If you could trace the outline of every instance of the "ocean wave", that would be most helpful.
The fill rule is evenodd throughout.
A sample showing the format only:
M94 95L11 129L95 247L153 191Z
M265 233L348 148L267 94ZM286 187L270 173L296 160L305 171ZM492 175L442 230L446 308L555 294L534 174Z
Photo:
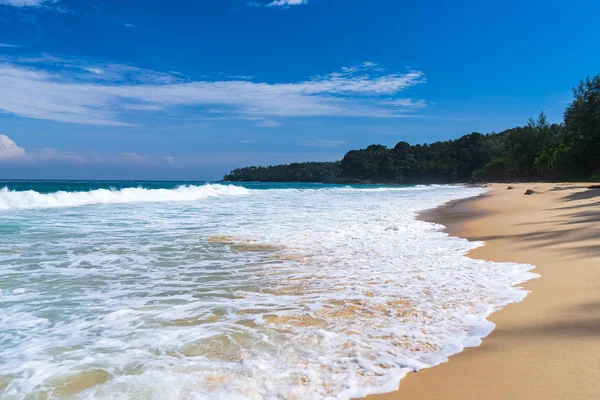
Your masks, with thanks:
M211 197L226 196L238 196L251 194L249 190L243 187L231 185L211 184L197 186L191 185L178 187L174 189L146 189L141 187L133 188L125 188L117 190L104 189L76 192L59 191L54 193L43 194L32 190L24 191L12 191L5 187L0 190L0 210L53 208L74 207L98 204L112 204L146 202L160 202L195 201Z
M0 398L10 400L36 398L180 400L185 399L289 399L306 400L359 398L369 394L395 390L404 374L439 364L465 347L478 345L494 326L486 317L508 303L520 301L528 293L515 285L534 277L530 265L488 262L465 257L470 250L484 244L446 235L439 226L415 219L416 212L453 200L482 194L485 189L448 186L423 188L405 187L246 189L233 186L209 185L164 191L166 202L182 190L218 193L214 201L182 202L172 206L164 203L110 207L85 207L14 212L0 215L21 234L0 230L0 275L2 279L0 327ZM114 193L136 192L147 201L156 201L158 190L124 189ZM229 190L250 196L235 197L221 193Z
M351 186L336 187L328 187L322 188L318 187L314 188L276 188L260 189L261 192L266 192L277 193L284 190L290 193L318 192L325 191L332 193L349 193L382 192L419 192L438 189L443 189L448 186L438 185L426 185L404 186L370 186L366 185L358 186Z

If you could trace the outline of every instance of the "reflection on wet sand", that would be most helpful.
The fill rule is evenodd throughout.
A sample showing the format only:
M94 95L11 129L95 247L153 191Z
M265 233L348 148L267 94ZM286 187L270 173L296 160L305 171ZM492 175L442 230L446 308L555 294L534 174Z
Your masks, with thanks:
M357 369L358 376L381 375L394 366L377 359L382 354L359 345L362 336L376 342L384 342L400 350L418 353L438 352L439 347L417 337L384 332L394 322L400 320L408 323L426 320L430 317L408 298L390 299L378 289L392 283L389 279L360 282L357 298L317 300L323 295L346 289L348 284L338 281L333 277L318 272L329 260L324 256L289 253L290 249L275 245L229 236L213 236L206 239L211 243L220 243L235 251L268 253L263 264L259 262L243 267L245 272L260 278L261 285L244 287L232 294L232 298L242 299L248 296L309 296L292 307L273 306L279 302L273 299L271 307L239 309L233 315L224 310L206 310L198 315L159 321L162 327L186 328L212 324L217 322L232 323L239 328L201 338L156 355L182 358L197 358L213 361L240 363L254 350L261 349L266 352L284 351L288 364L306 364L287 343L287 336L300 328L309 334L299 336L296 341L306 348L317 348L324 338L314 332L330 332L346 336L347 340L340 344L340 352L350 359L359 357L372 363L368 369ZM62 380L48 383L52 389L37 394L35 399L43 399L72 397L109 380L111 375L102 370L93 370L70 376ZM213 392L241 378L237 373L223 374L213 374L201 379L203 389ZM311 384L309 377L299 374L294 378L298 386L306 386ZM136 371L122 371L124 376L142 373L145 368L139 364ZM460 306L451 302L442 306L454 308ZM380 333L367 333L372 327ZM320 368L332 369L326 364ZM272 264L275 259L279 264Z
M354 299L350 300L328 300L323 308L318 313L324 318L341 318L345 319L362 318L372 318L378 316L405 317L414 316L421 316L411 301L402 299L394 300L390 300L384 303L375 302L365 299Z
M225 334L219 334L206 338L201 339L195 342L185 344L179 350L180 354L186 357L204 357L210 360L231 361L240 362L245 358L246 354L245 349L251 348L255 340L250 336L242 332L233 332Z
M232 236L211 236L206 239L208 243L217 243L227 245L230 249L242 252L244 251L253 252L272 252L280 250L284 247L281 246L273 245L272 244L262 243L254 240L241 238Z
M330 332L345 336L346 340L340 343L340 351L348 358L360 357L372 363L369 368L355 371L360 376L384 374L387 369L395 366L377 359L382 354L359 345L361 336L377 342L384 342L404 351L425 353L439 351L438 347L417 337L386 332L393 322L400 320L408 323L426 320L430 317L408 298L391 299L381 292L382 285L390 285L392 280L375 280L359 282L355 298L340 299L322 298L328 293L337 293L348 288L348 284L324 273L327 264L341 261L323 255L302 253L300 250L233 236L210 236L205 241L226 246L235 251L268 253L263 262L242 266L244 273L249 273L260 279L260 285L243 287L231 294L231 298L242 299L248 296L307 296L292 307L276 306L279 300L271 300L268 307L242 308L231 314L229 310L205 310L197 315L159 321L162 327L186 328L217 323L232 323L227 333L218 333L182 344L158 356L168 356L240 363L253 351L261 349L267 352L285 352L287 363L300 365L306 364L290 346L287 335L300 329L308 334L297 337L297 342L308 348L317 348L323 339L316 331ZM35 399L43 399L73 397L110 379L110 373L98 369L72 375L63 379L47 383L52 389L37 393ZM213 392L242 378L236 373L223 374L216 373L202 378L201 384L206 391ZM293 373L297 386L307 386L312 384L307 376ZM123 376L144 373L144 365L138 365L130 371L122 371ZM449 303L441 307L457 307L461 304ZM10 382L0 382L0 390ZM331 367L323 364L320 368L329 369L334 373ZM291 394L284 398L295 399ZM371 333L367 333L370 328L376 329ZM430 292L424 288L423 293Z
M269 324L273 324L290 325L296 327L318 327L323 328L327 326L327 322L321 319L307 315L294 315L290 316L266 315L264 317L264 321Z
M200 325L210 323L216 322L222 315L217 315L213 314L206 317L194 317L177 319L164 321L161 322L161 325L167 327L188 327Z
M94 386L107 382L110 378L110 374L103 370L91 370L89 371L80 372L51 382L52 389L38 394L33 397L37 400L56 398L68 398L76 395Z

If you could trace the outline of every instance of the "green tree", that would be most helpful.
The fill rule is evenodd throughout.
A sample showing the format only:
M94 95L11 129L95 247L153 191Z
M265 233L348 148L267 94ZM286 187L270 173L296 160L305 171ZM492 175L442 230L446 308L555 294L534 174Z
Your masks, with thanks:
M339 163L305 163L264 167L253 167L234 170L224 178L230 180L343 182L436 183L463 182L471 180L528 180L541 179L550 180L592 178L600 176L600 75L582 82L574 90L575 98L564 113L564 124L550 124L543 111L536 119L530 118L525 126L508 129L502 132L485 135L475 132L463 136L457 139L424 144L411 145L406 142L399 142L391 149L381 145L371 145L364 149L349 151Z
M573 150L578 163L579 168L585 173L590 173L600 170L600 74L592 78L587 78L581 82L578 86L573 89L574 96L574 100L567 108L564 114L564 121L568 132L573 142Z

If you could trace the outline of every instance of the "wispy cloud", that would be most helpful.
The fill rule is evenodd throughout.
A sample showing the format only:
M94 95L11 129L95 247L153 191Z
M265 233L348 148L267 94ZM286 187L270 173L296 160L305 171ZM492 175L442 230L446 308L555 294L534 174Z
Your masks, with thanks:
M375 67L379 66L378 65L378 63L373 63L375 62L366 61L368 62L363 62L361 65L364 67L370 68Z
M229 79L234 80L252 80L253 78L253 76L239 75L231 75L226 77Z
M279 121L268 120L264 120L256 123L255 126L265 128L274 128L282 126L282 123L278 122Z
M124 104L123 107L124 110L139 111L162 111L162 107L158 105L152 104Z
M32 9L51 10L59 12L67 13L72 12L61 4L59 0L0 0L0 7L4 6L25 9Z
M19 146L6 135L0 135L0 160L5 160L25 156L25 150Z
M27 152L6 135L0 135L0 164L37 165L51 164L80 165L113 166L142 166L146 167L169 166L177 166L183 164L179 160L171 156L157 156L143 155L133 152L128 152L112 155L100 154L93 152L85 154L81 154L63 150L56 148L48 148L35 149Z
M0 5L10 6L17 7L39 7L43 5L45 3L50 3L53 1L41 0L0 0Z
M423 107L427 104L421 100L398 99L398 93L426 81L423 72L417 70L383 74L376 65L363 64L356 67L343 68L339 72L313 77L303 81L283 83L256 82L238 79L224 80L190 80L178 74L160 72L114 63L98 64L43 55L39 57L0 59L0 86L4 94L0 97L0 109L24 117L82 124L103 125L132 125L131 113L150 113L159 116L175 111L180 118L213 118L220 117L269 121L274 118L336 116L383 118L405 117L412 110Z
M296 144L299 146L311 147L334 148L339 147L349 142L345 141L337 140L321 139L311 140L301 141Z
M295 6L308 4L309 0L271 0L267 2L262 0L258 0L254 1L247 2L248 6L254 7L275 8L288 8L292 6Z
M55 56L48 54L42 54L34 57L28 56L0 58L0 62L17 66L28 67L32 70L42 71L53 70L59 70L54 75L58 78L68 78L72 81L88 82L91 81L103 81L107 83L118 84L162 84L179 82L183 82L183 77L179 74L175 72L164 73L136 67L129 65L109 62L100 64L82 60Z
M400 98L399 99L395 99L390 101L390 104L395 106L402 107L409 109L419 109L427 107L427 103L426 101L422 99Z
M308 4L308 0L275 0L265 6L267 7L285 7Z
M22 46L15 44L0 43L0 48L17 48Z

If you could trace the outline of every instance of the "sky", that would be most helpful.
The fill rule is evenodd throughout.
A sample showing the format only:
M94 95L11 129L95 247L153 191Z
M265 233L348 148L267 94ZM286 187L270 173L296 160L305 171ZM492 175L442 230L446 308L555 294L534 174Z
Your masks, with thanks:
M599 75L600 3L596 0L445 1L439 0L126 0L0 0L0 179L113 179L216 180L235 167L306 161L340 160L347 151L376 143L391 146L402 140L413 144L455 138L474 131L488 133L520 125L543 110L552 122L561 122L563 111L572 98L571 88L587 76Z

